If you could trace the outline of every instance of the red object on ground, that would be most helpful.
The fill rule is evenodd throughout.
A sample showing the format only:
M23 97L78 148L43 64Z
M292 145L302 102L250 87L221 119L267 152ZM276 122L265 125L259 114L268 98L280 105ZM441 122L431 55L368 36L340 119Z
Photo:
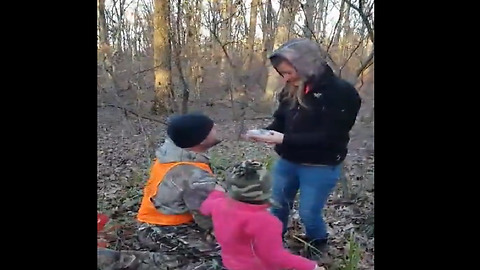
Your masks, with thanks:
M108 216L107 216L103 214L97 214L97 232L98 232L102 231L105 225L109 220Z
M103 214L98 214L97 212L97 234L100 234L103 230L105 226L105 225L109 220L108 216L107 216ZM98 239L97 242L97 246L100 247L106 248L108 243L106 240L102 239Z

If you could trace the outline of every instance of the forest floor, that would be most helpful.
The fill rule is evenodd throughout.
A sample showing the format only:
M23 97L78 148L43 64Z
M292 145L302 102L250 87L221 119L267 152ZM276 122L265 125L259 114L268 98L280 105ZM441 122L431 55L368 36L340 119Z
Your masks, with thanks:
M97 154L98 158L97 179L97 211L106 214L111 218L109 225L115 227L109 239L109 248L118 250L139 249L136 239L136 215L142 195L143 187L148 177L148 171L156 148L162 143L165 136L165 125L155 121L137 117L131 114L126 115L118 108L108 107L97 108L98 125ZM373 97L366 97L356 124L351 133L350 151L346 160L345 172L348 177L348 197L345 197L345 185L340 182L328 202L324 212L325 219L329 227L331 238L328 253L322 260L327 269L374 269L374 168L373 117L372 113ZM251 142L237 141L235 137L239 123L231 120L231 110L222 106L211 105L195 108L202 110L217 122L219 135L226 140L209 151L215 173L220 177L229 166L241 160L248 158L260 160L267 160L274 156L273 149L269 146ZM296 240L296 236L301 235L303 230L299 224L298 211L294 209L292 221L294 232L290 239L293 252L300 252L302 245ZM245 120L245 129L263 127L269 123L271 119L258 119L254 120Z

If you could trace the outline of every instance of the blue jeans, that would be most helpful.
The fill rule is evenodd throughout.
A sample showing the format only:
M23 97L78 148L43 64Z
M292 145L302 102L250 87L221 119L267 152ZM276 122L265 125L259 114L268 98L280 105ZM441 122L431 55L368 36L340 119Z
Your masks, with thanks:
M279 159L275 164L272 171L273 181L272 199L279 205L271 207L271 211L283 224L283 234L287 231L288 220L290 211L297 192L300 188L299 207L299 214L306 231L306 236L311 240L322 240L328 237L326 226L322 215L322 211L330 193L336 185L341 173L341 165L333 166L310 166L293 163L283 159Z

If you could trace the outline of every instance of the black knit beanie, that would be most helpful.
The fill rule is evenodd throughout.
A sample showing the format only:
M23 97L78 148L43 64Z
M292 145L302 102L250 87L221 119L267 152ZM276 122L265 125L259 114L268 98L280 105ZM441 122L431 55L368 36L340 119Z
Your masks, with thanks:
M168 122L167 134L176 145L181 148L189 148L198 145L205 140L208 135L213 128L214 122L208 117L202 114L198 113L191 113L172 117L169 123Z

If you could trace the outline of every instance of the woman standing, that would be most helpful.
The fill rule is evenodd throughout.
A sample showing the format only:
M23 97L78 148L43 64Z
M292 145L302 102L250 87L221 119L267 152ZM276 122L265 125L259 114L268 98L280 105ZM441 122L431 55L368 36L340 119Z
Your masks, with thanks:
M289 215L296 193L300 189L299 206L299 213L306 230L306 238L315 249L309 249L309 256L313 258L317 250L322 250L327 242L328 235L325 223L322 216L322 211L326 201L336 184L340 176L341 166L347 154L347 146L350 139L349 132L354 124L361 105L361 100L355 88L349 83L336 76L328 65L317 43L307 39L295 39L289 41L276 50L270 57L271 64L283 78L286 84L279 96L279 106L274 115L274 121L267 127L269 135L248 135L248 138L257 141L275 144L275 151L279 154L280 158L273 167L273 191L272 198L279 205L271 211L283 224L283 233L286 233Z

